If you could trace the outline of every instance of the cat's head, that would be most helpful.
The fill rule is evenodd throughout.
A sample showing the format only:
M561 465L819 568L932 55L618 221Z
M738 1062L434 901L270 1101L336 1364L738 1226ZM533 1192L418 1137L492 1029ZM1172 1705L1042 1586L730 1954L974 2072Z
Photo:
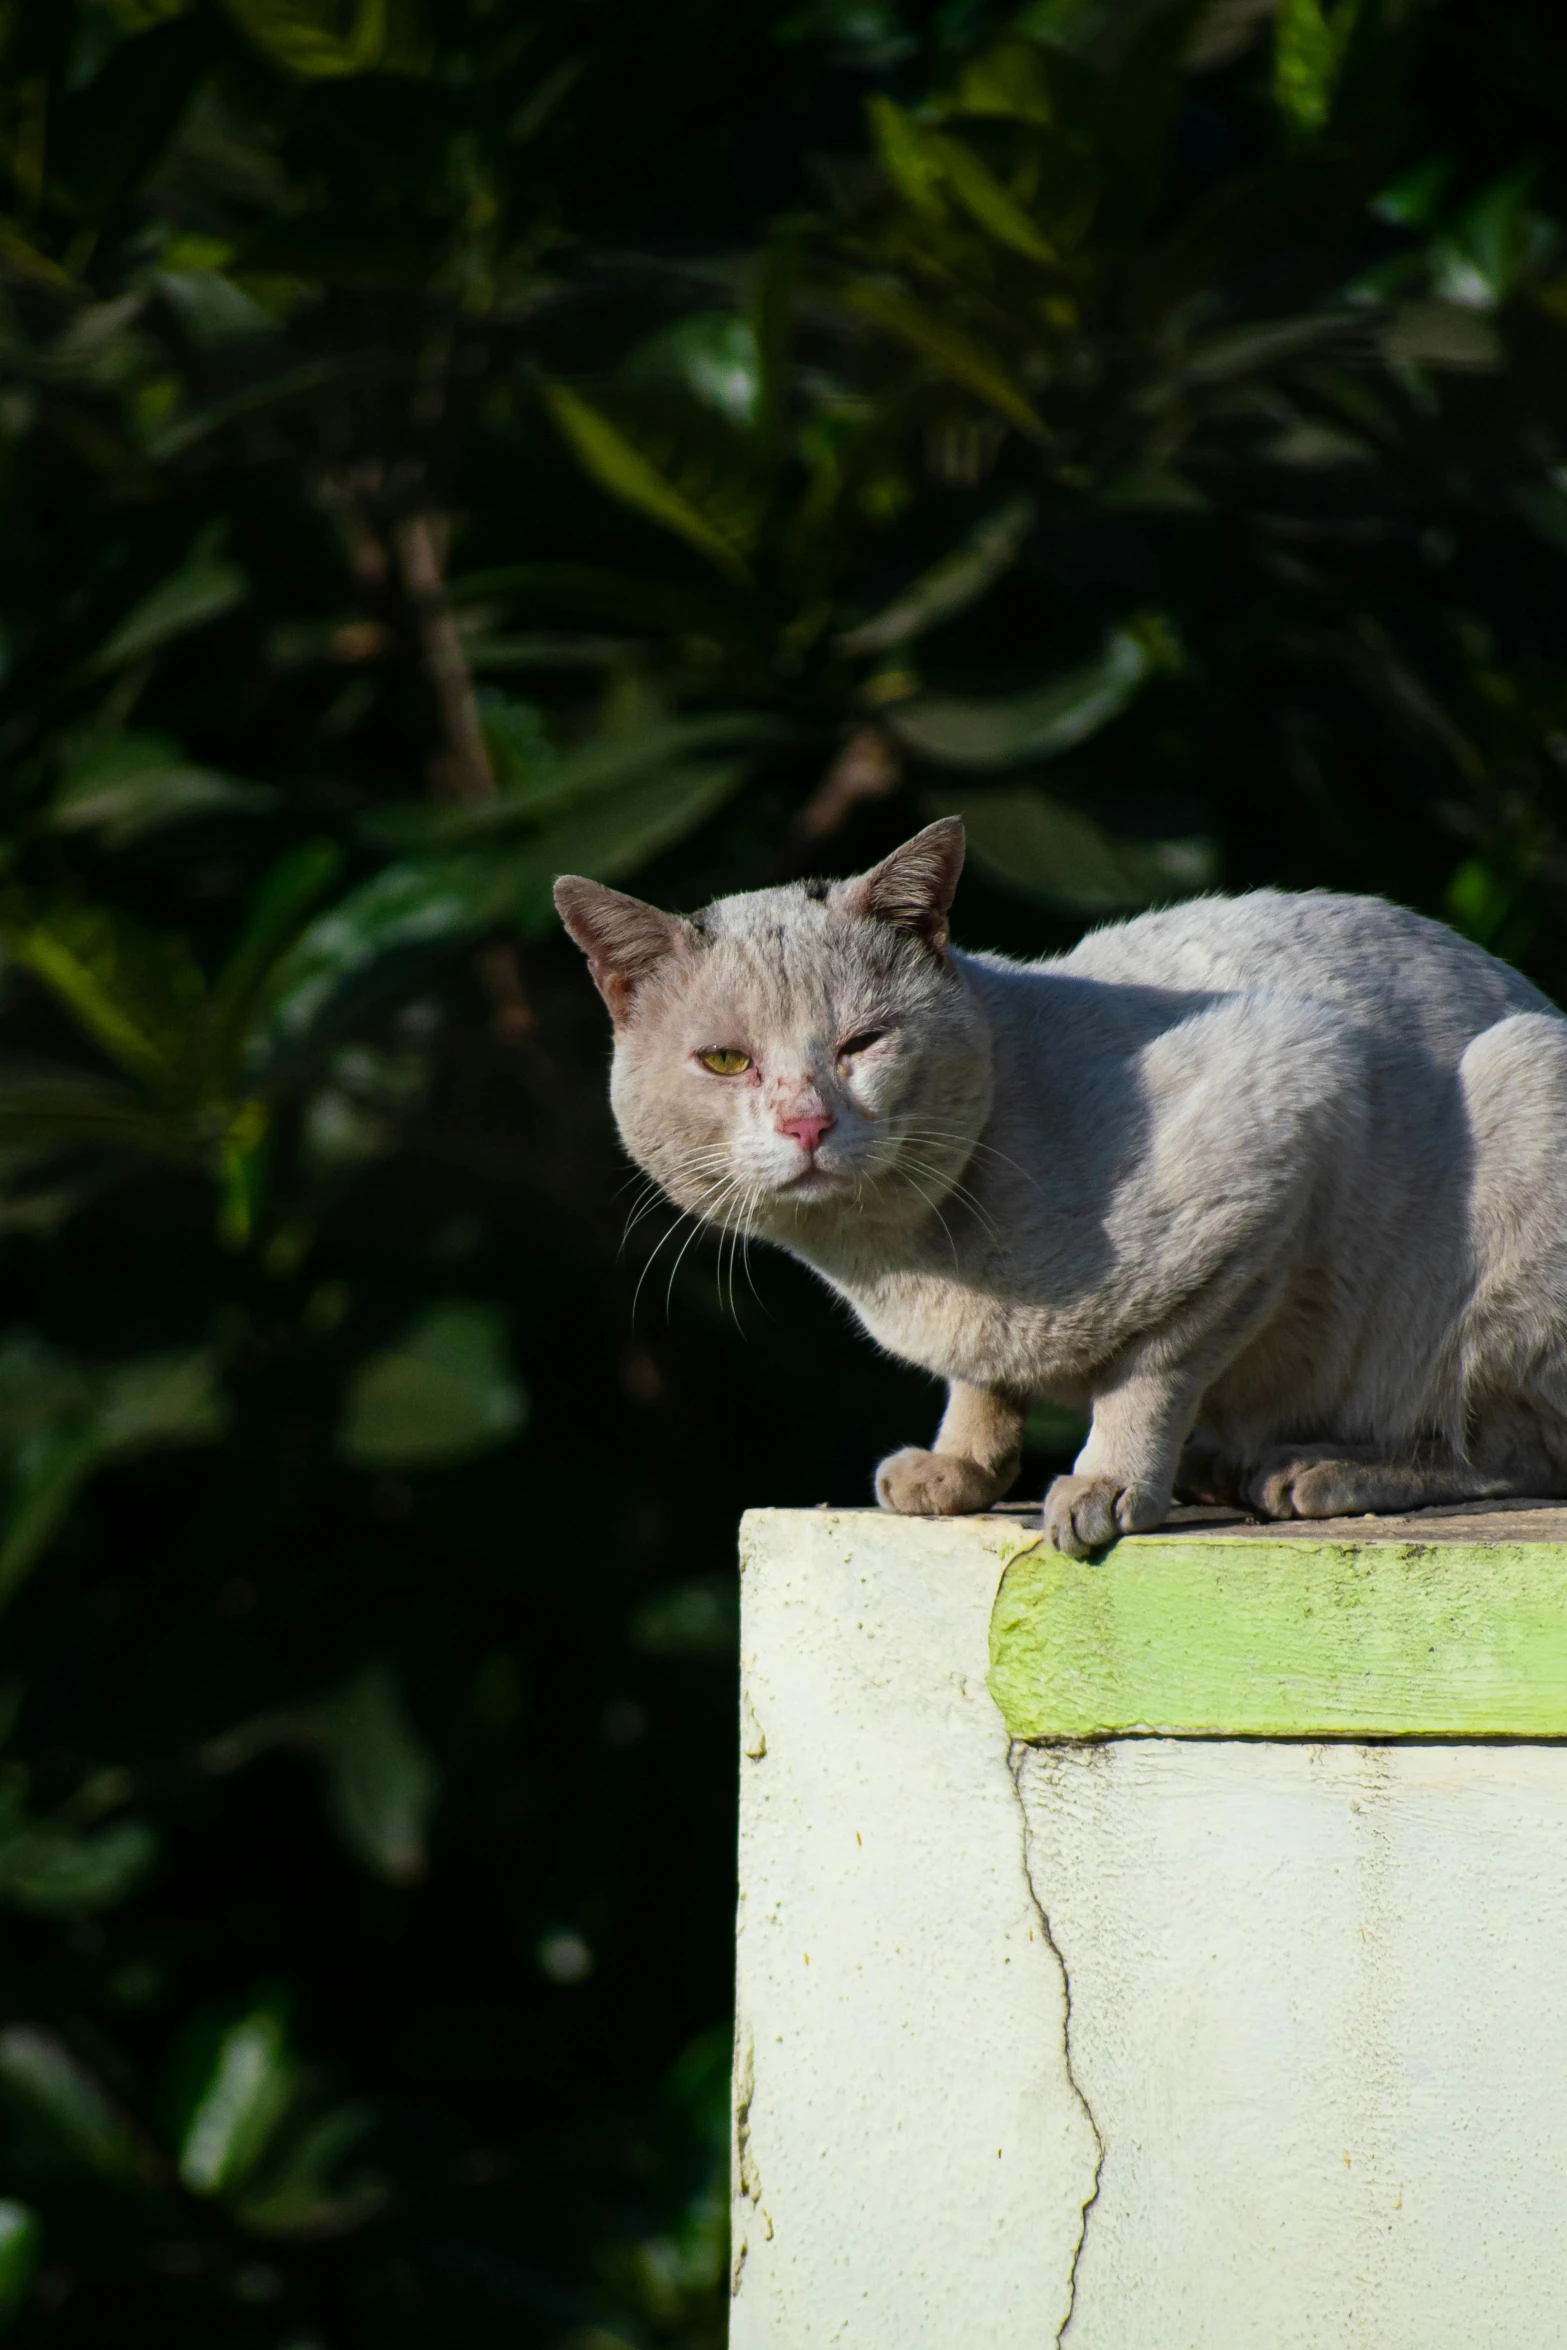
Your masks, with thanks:
M989 1110L991 1083L989 1030L948 949L947 916L963 860L963 826L949 818L928 827L866 874L840 883L809 881L728 897L685 919L581 877L562 877L554 893L566 929L584 953L615 1025L612 1101L627 1150L680 1205L717 1221L807 1248L847 1224L862 1232L921 1223L957 1178Z

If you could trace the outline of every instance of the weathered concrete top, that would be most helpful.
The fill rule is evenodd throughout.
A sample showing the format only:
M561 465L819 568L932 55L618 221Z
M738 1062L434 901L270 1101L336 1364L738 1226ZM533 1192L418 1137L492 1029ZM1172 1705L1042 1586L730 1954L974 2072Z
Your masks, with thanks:
M1524 1502L1451 1506L1407 1516L1264 1525L1229 1512L1182 1510L1159 1533L1125 1538L1098 1562L1070 1561L1039 1541L1037 1507L943 1524L1004 1562L991 1623L989 1688L1014 1739L1057 1743L1144 1735L1322 1740L1441 1739L1567 1740L1567 1505Z
M1441 1505L1405 1515L1375 1515L1315 1520L1261 1521L1230 1509L1177 1506L1156 1536L1126 1538L1132 1541L1225 1538L1266 1542L1442 1544L1472 1544L1492 1541L1567 1544L1567 1502L1521 1499ZM1036 1503L1004 1503L988 1514L1016 1527L1037 1524L1040 1513Z

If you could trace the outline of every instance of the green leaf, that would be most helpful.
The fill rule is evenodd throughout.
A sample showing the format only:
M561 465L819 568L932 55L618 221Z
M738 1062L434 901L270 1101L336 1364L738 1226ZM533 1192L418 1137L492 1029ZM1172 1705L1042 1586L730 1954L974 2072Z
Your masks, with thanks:
M1028 1451L1046 1454L1070 1462L1082 1448L1089 1432L1089 1419L1083 1414L1055 1404L1039 1402L1030 1407L1025 1421L1023 1441Z
M1212 843L1197 838L1149 842L1113 838L1083 814L1030 786L933 800L933 813L961 815L968 832L969 852L977 868L1003 887L1083 913L1108 912L1176 899L1211 886L1216 876Z
M750 271L748 313L756 369L757 397L751 422L763 446L776 457L786 426L794 322L803 264L804 223L787 217L777 224Z
M674 382L736 425L749 428L757 422L760 399L760 367L756 336L749 320L730 312L700 312L675 322L640 346L625 370L629 381Z
M0 1899L25 1913L64 1920L88 1916L120 1904L140 1885L158 1857L158 1840L149 1825L128 1819L87 1834L40 1822L28 1822L0 1836Z
M907 344L1033 439L1046 437L1042 421L997 354L955 321L934 314L902 291L883 281L858 277L840 286L840 299L861 317Z
M390 30L388 0L223 0L225 8L255 45L273 62L300 79L331 79L371 72L384 63Z
M751 769L747 759L722 762L676 762L617 793L575 806L545 827L512 866L512 919L527 934L553 925L553 880L565 870L610 881L628 875L701 824L737 791Z
M1175 394L1194 384L1226 383L1270 371L1283 361L1345 336L1360 340L1365 334L1365 319L1352 311L1325 311L1300 317L1259 321L1221 331L1191 342L1179 351L1166 372L1152 380L1140 403L1150 413L1157 413Z
M50 1434L63 1423L85 1422L94 1408L94 1387L81 1363L44 1343L28 1330L12 1329L0 1343L0 1449L11 1451L42 1435Z
M677 535L737 580L749 577L741 537L737 536L732 509L724 512L725 528L695 501L688 487L599 409L564 384L550 384L544 388L544 398L554 420L584 468L611 496L643 513L649 519Z
M972 220L1003 245L1040 264L1054 265L1059 256L1020 203L1010 193L973 149L953 136L935 134L931 140L941 159L949 185Z
M205 984L199 965L179 937L142 926L108 907L63 900L39 912L12 917L2 931L13 959L42 979L99 1045L133 1075L166 1086L177 1082L192 1053Z
M964 63L954 95L947 102L945 113L1020 122L1043 128L1052 126L1056 111L1043 58L1038 47L1027 39L1007 36Z
M241 1020L274 963L297 937L311 907L342 871L343 851L330 840L308 840L285 852L266 873L251 900L241 932L215 984L212 1001L220 1027Z
M499 794L503 797L516 790L526 790L539 776L556 772L557 756L538 705L488 690L479 695L481 724Z
M392 1885L410 1885L422 1880L427 1867L426 1835L438 1788L435 1762L408 1719L389 1668L379 1663L366 1666L328 1708L330 1802L334 1819L347 1846L367 1869Z
M1334 96L1349 43L1360 11L1360 0L1279 0L1275 21L1273 94L1280 111L1296 131L1309 134L1324 130L1331 116Z
M158 271L153 283L178 314L183 326L196 344L206 347L271 333L276 323L266 310L220 269L212 267L164 268Z
M531 741L531 758L514 761L518 743L498 761L504 788L494 799L458 807L432 808L424 804L379 812L362 827L367 838L381 846L447 849L505 841L535 830L546 819L571 814L650 778L657 787L661 771L678 778L695 772L688 754L713 747L787 740L787 726L768 716L738 709L642 725L624 735L602 736L564 754Z
M1454 175L1455 159L1447 153L1428 157L1399 176L1374 198L1370 208L1378 218L1394 226L1416 229L1432 227Z
M97 831L111 848L123 848L149 832L193 818L221 814L258 814L273 808L277 795L272 790L187 761L171 737L149 734L109 734L78 737L65 748L62 782L50 805L46 822L60 832Z
M166 21L137 38L117 44L87 81L77 80L50 124L50 177L68 195L79 218L100 227L155 166L188 108L199 80L212 66L212 42L205 23ZM177 12L161 9L158 13L170 19Z
M35 1152L67 1150L86 1145L144 1153L173 1160L189 1160L195 1155L191 1137L181 1124L148 1108L136 1095L111 1081L68 1070L44 1069L0 1073L0 1147L29 1149Z
M146 455L155 463L164 463L230 424L364 372L364 362L342 356L306 361L245 387L193 413L185 415L146 437Z
M1029 0L1014 21L1018 30L1050 48L1097 65L1112 64L1151 16L1169 12L1169 0Z
M212 1359L204 1352L151 1354L102 1369L91 1369L42 1346L30 1333L16 1331L0 1345L0 1450L11 1453L8 1509L0 1539L0 1606L17 1590L63 1522L83 1482L103 1461L165 1446L207 1443L224 1433L227 1415L216 1389Z
M511 1438L524 1424L527 1406L508 1362L502 1318L495 1310L457 1300L430 1309L394 1346L367 1358L357 1369L349 1387L339 1442L340 1455L356 1467L378 1469L440 1466L466 1460Z
M944 161L929 132L889 96L877 93L867 100L867 118L882 163L898 190L918 209L939 219L946 216L942 187L946 174Z
M95 1432L89 1423L86 1427L63 1427L40 1434L24 1447L13 1468L8 1510L0 1541L0 1607L5 1605L24 1581L65 1520L78 1493L101 1455Z
M0 2327L8 2327L21 2312L41 2260L44 2228L36 2212L26 2204L9 2197L0 2198Z
M681 584L585 564L532 563L507 566L453 578L448 591L455 604L495 598L620 628L661 635L684 634L726 642L738 629L736 601L716 589L710 593Z
M255 2234L276 2239L302 2238L319 2241L345 2234L384 2208L389 2192L378 2180L363 2177L335 2186L332 2175L344 2156L361 2141L376 2121L372 2109L362 2104L341 2104L324 2113L270 2155L260 2173L237 2200L233 2212L242 2227Z
M248 594L248 581L237 565L199 546L182 567L134 606L93 658L92 668L101 672L143 659L175 639L211 623L234 608Z
M1106 483L1099 502L1111 510L1202 514L1211 511L1211 500L1174 467L1162 464L1146 464L1133 466Z
M220 1439L228 1427L228 1410L217 1384L214 1358L207 1350L162 1352L135 1357L101 1373L95 1423L98 1442L107 1455L128 1456L167 1446L203 1445Z
M1542 908L1527 865L1504 853L1500 858L1475 857L1462 862L1450 878L1442 903L1442 914L1452 927L1502 959L1515 962L1526 955L1540 925Z
M879 614L838 636L838 650L851 655L880 651L907 642L977 602L1015 560L1037 516L1034 500L1012 499L981 522L959 547L915 580Z
M512 863L493 854L459 853L443 857L413 858L391 865L309 923L267 974L247 1048L259 1066L276 1054L301 1047L353 989L379 979L380 968L393 957L411 958L444 949L507 920L516 892Z
M1533 209L1530 199L1539 177L1539 166L1531 160L1491 182L1446 229L1434 248L1436 294L1447 301L1475 309L1490 309L1503 302L1536 265L1549 259L1559 237L1554 225Z
M283 2019L275 2008L259 2005L221 2031L193 2099L177 2152L179 2178L189 2192L205 2197L222 2195L240 2186L260 2161L292 2102L298 2082Z
M15 2022L0 2030L0 2090L39 2117L56 2140L89 2169L118 2184L141 2184L154 2168L141 2139L93 2073L54 2032L32 2022Z
M1381 339L1382 356L1391 364L1467 372L1492 372L1503 366L1504 352L1494 324L1482 309L1443 300L1409 302L1395 311L1383 329Z
M665 1656L718 1656L732 1653L738 1641L738 1593L732 1576L713 1575L689 1581L652 1594L637 1607L627 1628L631 1646L645 1654Z
M80 293L76 280L36 246L22 231L13 219L0 214L0 260L24 276L49 287L55 292Z
M1009 697L985 700L930 696L891 706L886 713L886 723L907 746L940 765L976 768L1000 767L1056 756L1090 737L1123 712L1159 663L1145 636L1124 628L1111 631L1100 656L1044 687Z

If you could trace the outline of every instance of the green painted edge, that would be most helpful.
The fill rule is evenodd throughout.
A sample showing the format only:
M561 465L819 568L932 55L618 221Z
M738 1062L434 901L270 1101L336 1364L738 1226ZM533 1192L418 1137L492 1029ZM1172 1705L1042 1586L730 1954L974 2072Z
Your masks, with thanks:
M1006 1565L991 1615L989 1687L1012 1737L1038 1743L1139 1735L1300 1739L1567 1739L1567 1543L1337 1543L1293 1535L1285 1540L1130 1537L1098 1564L1075 1561L1039 1544Z

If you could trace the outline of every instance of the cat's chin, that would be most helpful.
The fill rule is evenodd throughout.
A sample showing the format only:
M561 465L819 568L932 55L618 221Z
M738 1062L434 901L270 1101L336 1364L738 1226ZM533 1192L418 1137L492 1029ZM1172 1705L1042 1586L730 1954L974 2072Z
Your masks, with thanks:
M813 1166L776 1188L772 1197L779 1202L802 1204L839 1199L847 1196L854 1188L853 1180L844 1174Z

